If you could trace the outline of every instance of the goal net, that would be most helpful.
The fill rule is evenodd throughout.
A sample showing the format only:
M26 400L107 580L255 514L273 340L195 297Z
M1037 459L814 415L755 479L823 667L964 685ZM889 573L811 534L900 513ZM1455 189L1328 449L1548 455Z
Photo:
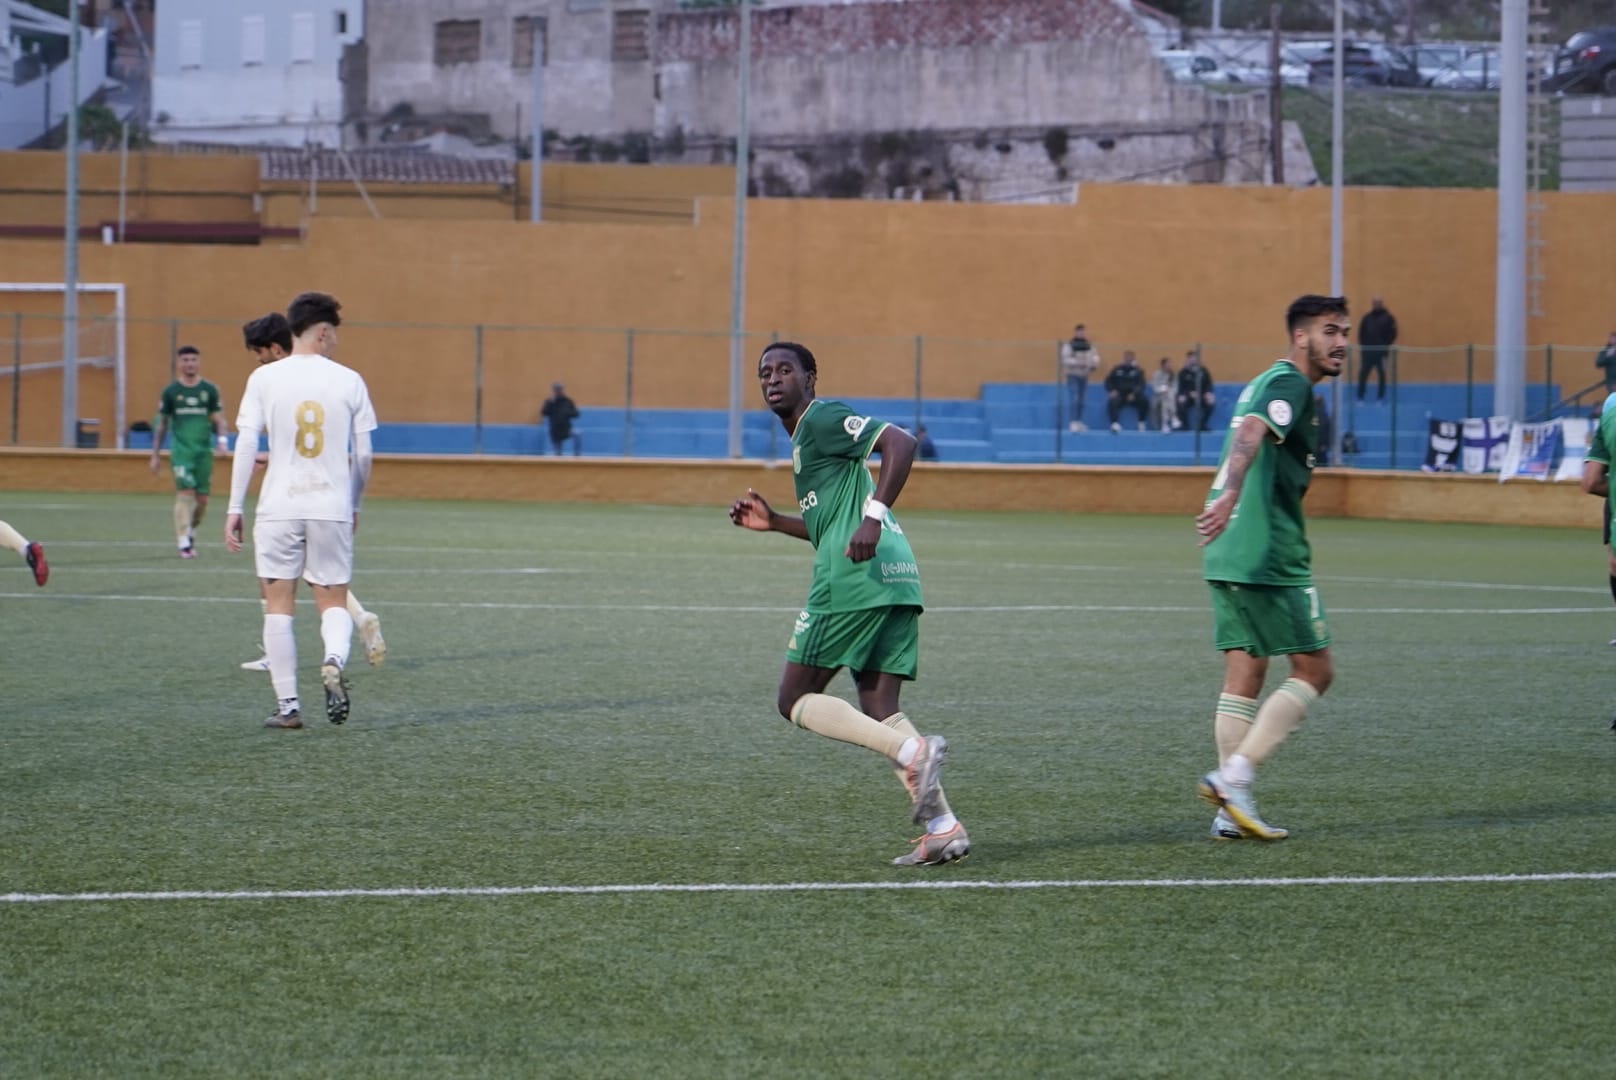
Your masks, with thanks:
M69 357L67 325L64 314L65 284L61 282L0 282L0 411L0 438L10 445L54 446L63 445L124 447L127 427L125 286L120 283L80 283L75 356ZM71 394L65 381L69 370L75 375ZM67 412L70 402L77 402L72 415Z

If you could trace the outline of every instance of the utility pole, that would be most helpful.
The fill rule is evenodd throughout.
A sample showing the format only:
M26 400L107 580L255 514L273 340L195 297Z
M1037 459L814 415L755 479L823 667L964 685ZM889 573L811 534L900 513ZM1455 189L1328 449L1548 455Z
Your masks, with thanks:
M1270 38L1269 49L1270 139L1272 184L1281 185L1285 183L1284 164L1284 85L1281 72L1280 4L1276 2L1270 5Z
M79 0L72 0L69 6L69 96L66 124L66 185L63 318L62 445L69 448L77 445L78 423L78 318L79 167L78 152L79 131L78 116L79 79L78 63L80 39Z

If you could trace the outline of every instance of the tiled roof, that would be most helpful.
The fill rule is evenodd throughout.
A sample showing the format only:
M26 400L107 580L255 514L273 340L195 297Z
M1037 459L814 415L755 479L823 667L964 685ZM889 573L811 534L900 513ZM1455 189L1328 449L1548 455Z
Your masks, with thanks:
M261 151L261 179L268 181L308 181L313 170L316 182L345 182L351 179L349 166L362 182L508 185L515 182L515 163L508 159L461 157L414 149L361 149L346 152L347 164L342 155L332 150L318 149L312 152L295 148L266 148Z

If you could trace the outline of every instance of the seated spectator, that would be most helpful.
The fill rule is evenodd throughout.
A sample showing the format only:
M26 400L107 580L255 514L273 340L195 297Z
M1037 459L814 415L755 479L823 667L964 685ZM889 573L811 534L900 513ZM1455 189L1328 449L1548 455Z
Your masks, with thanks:
M1192 430L1209 431L1216 400L1213 378L1201 363L1197 351L1191 350L1186 355L1185 362L1178 374L1177 393L1177 411L1181 426L1189 426Z
M915 432L917 444L917 456L920 460L939 461L939 454L935 444L924 425L919 425Z
M1153 425L1160 431L1172 431L1181 426L1177 415L1176 396L1176 376L1169 358L1161 357L1157 372L1152 376L1150 405Z
M1148 410L1148 396L1145 372L1138 366L1133 351L1129 350L1124 352L1122 361L1107 374L1104 384L1107 394L1107 404L1111 430L1115 433L1121 431L1120 416L1124 408L1133 408L1137 415L1137 426L1139 430L1145 429Z

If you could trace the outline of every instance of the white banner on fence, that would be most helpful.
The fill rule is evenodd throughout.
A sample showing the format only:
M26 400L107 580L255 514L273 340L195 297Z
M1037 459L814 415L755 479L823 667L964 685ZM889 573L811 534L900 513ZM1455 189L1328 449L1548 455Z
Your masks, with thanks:
M1564 418L1560 421L1562 433L1562 457L1553 478L1556 482L1567 481L1580 482L1587 451L1592 432L1593 421L1585 418Z
M1500 469L1510 440L1510 420L1506 417L1489 417L1485 418L1468 418L1462 421L1462 468L1465 473L1478 474Z
M1500 482L1515 478L1545 481L1554 478L1563 440L1560 421L1553 420L1545 422L1528 424L1518 423L1511 426L1508 445L1500 471Z

